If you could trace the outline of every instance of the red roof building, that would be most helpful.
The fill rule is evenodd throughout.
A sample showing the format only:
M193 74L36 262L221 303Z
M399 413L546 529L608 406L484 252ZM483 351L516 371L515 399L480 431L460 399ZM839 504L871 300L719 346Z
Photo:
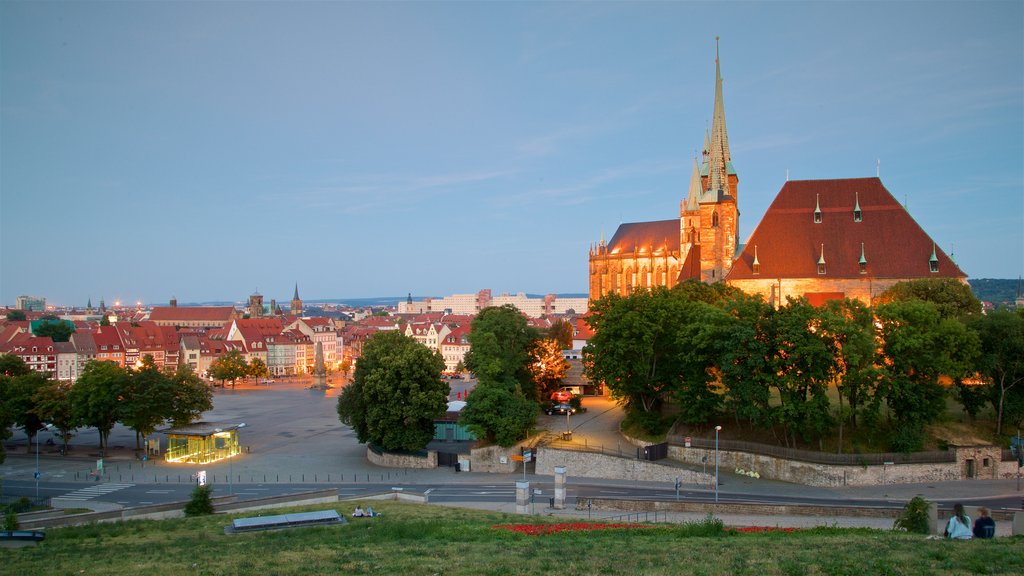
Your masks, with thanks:
M923 278L955 278L966 282L966 274L937 245L876 177L832 180L789 181L783 186L727 275L726 281L748 293L758 293L775 306L785 303L785 297L805 297L815 305L831 299L856 298L871 306L874 298L897 282Z
M165 307L154 307L149 315L149 320L161 326L204 328L223 328L240 316L233 306L211 307L189 307L167 306Z

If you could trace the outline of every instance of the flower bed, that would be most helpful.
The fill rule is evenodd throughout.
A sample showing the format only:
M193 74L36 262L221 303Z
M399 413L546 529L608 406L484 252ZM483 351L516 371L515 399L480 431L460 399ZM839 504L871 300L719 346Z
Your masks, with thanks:
M731 528L729 529L739 533L753 533L776 532L793 532L799 529L790 527L772 527L751 526L747 527L739 527Z
M552 523L548 524L521 524L493 525L491 528L511 531L529 535L542 535L570 531L583 531L615 529L650 528L653 526L641 524L619 523L607 524L609 523Z

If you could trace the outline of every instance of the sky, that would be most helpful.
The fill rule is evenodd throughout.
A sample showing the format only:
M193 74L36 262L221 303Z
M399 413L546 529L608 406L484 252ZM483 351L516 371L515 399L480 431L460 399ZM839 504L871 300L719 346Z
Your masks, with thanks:
M974 2L20 2L0 1L0 305L13 305L18 295L40 295L57 306L120 301L156 304L244 300L255 291L284 302L297 286L303 300L478 292L586 293L588 248L624 223L675 218L712 113L717 36L732 159L740 179L740 238L744 243L786 180L881 176L882 182L971 278L1015 278L1024 272L1024 2Z

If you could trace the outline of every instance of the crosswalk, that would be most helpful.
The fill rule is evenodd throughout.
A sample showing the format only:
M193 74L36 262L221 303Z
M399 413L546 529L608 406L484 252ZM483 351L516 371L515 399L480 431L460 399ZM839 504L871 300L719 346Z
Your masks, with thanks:
M135 486L135 484L127 483L103 483L76 490L67 494L60 496L61 499L82 501L91 499L100 496Z

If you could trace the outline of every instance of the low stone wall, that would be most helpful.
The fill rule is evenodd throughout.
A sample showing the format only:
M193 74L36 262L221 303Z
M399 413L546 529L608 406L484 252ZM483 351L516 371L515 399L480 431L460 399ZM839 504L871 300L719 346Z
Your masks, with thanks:
M521 471L522 463L512 460L511 456L522 454L522 443L508 448L495 445L472 449L470 453L470 471L486 473L513 473L517 471Z
M649 461L613 456L597 453L554 449L546 447L539 447L537 457L536 474L554 475L554 466L566 466L569 477L605 478L610 479L656 481L672 483L679 477L684 484L713 484L713 475Z
M426 469L437 467L437 453L434 451L428 451L426 457L388 453L383 453L379 454L368 447L367 450L367 459L372 463L382 467Z

